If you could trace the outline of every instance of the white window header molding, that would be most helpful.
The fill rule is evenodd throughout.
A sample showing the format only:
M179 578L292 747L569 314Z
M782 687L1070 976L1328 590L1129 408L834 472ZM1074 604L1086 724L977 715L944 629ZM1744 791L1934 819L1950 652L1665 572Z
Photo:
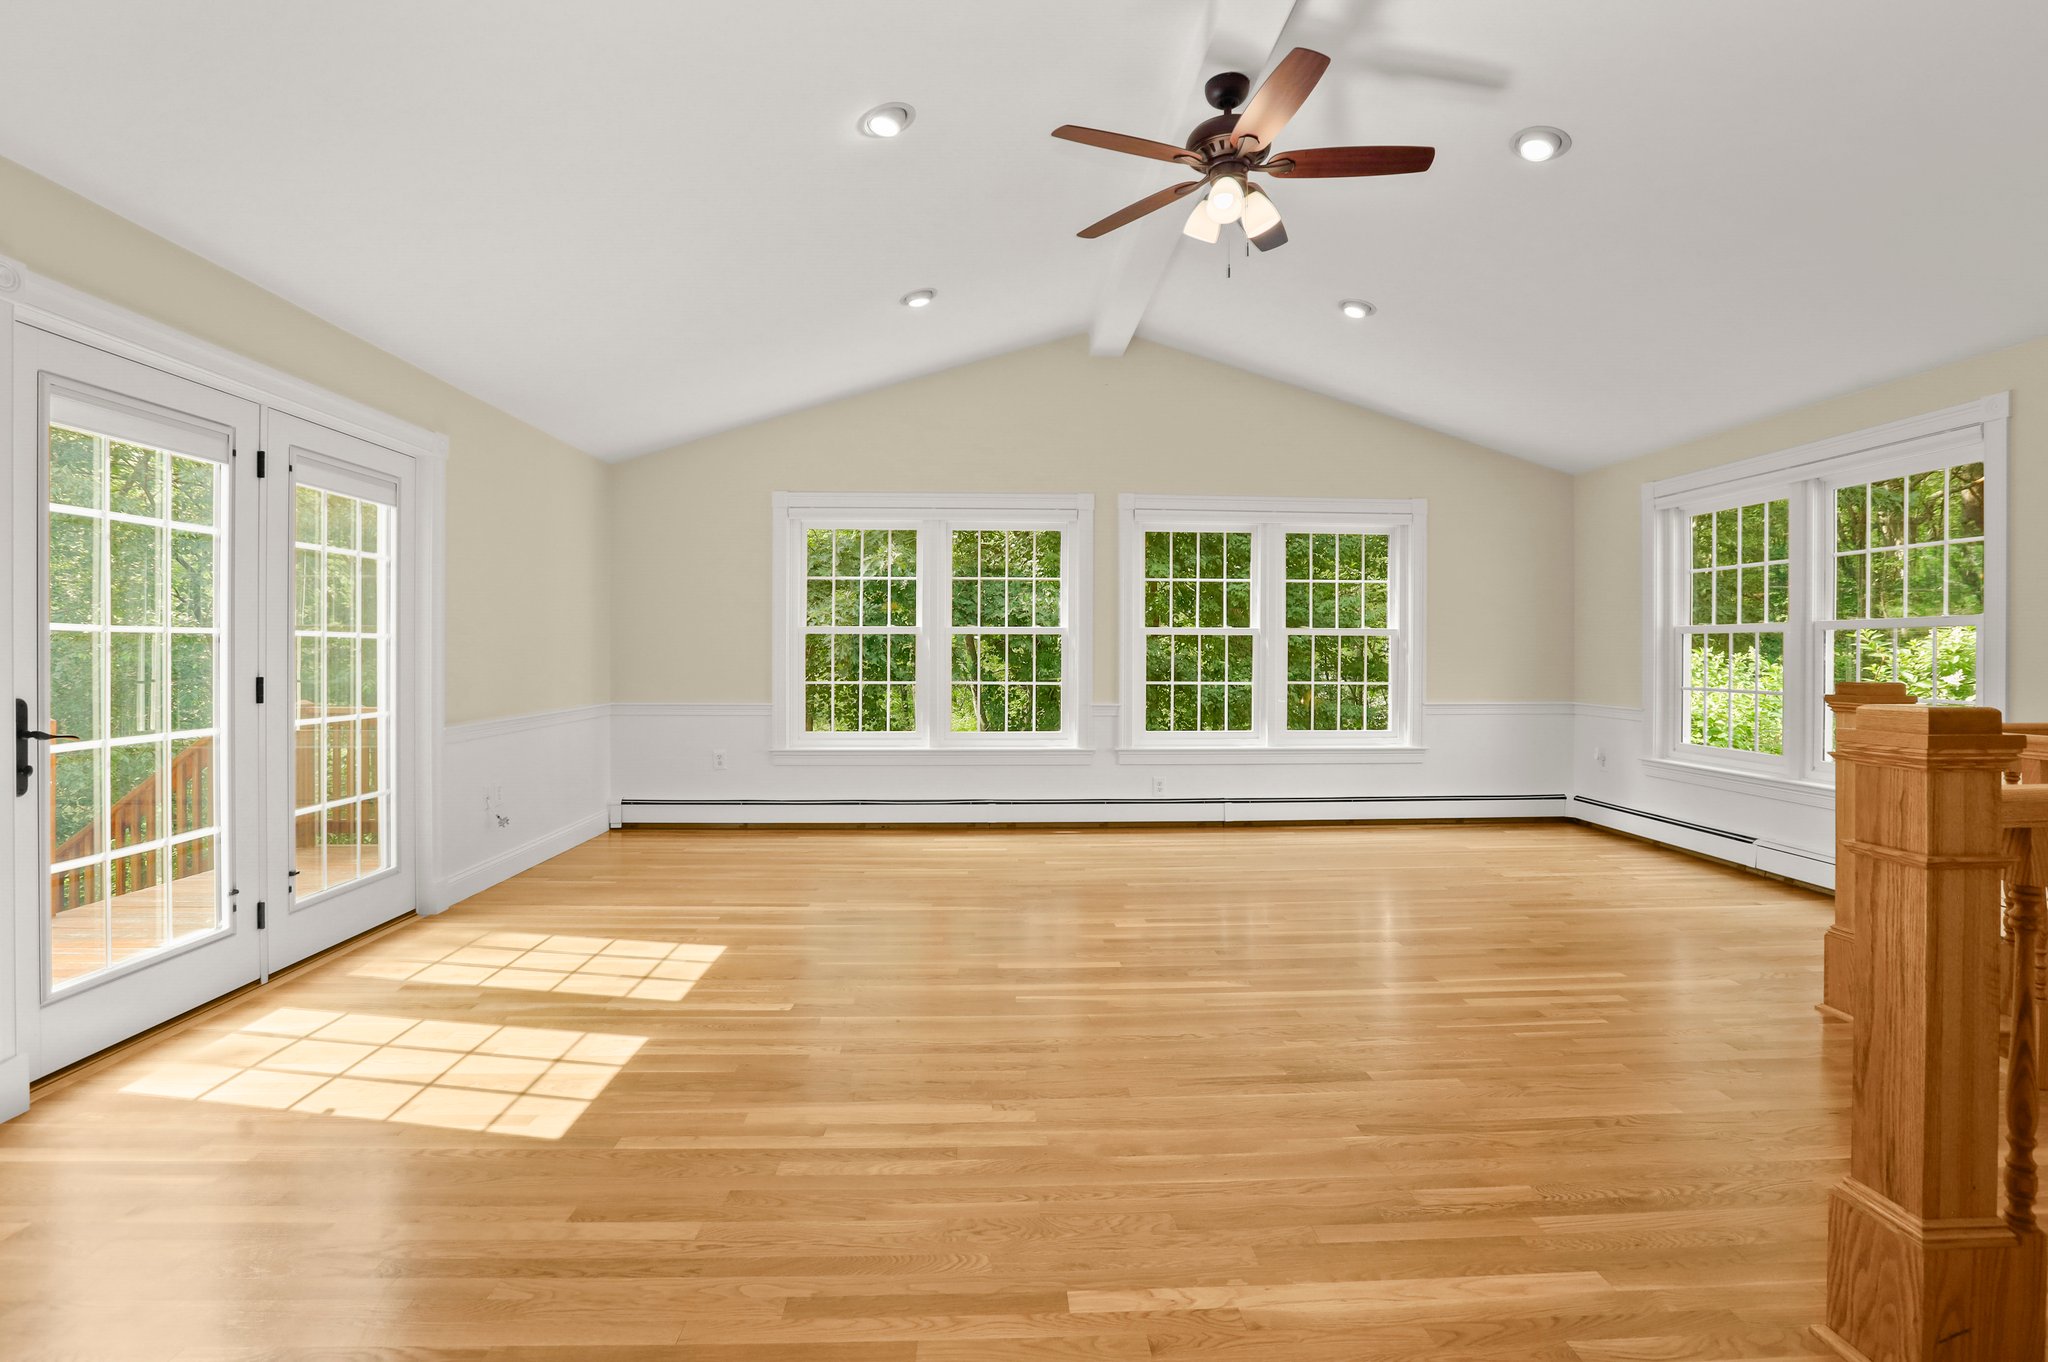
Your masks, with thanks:
M0 299L12 304L16 321L168 372L346 434L423 458L446 459L447 437L175 329L157 321L31 271L18 261L0 256Z
M1349 521L1372 519L1406 522L1420 521L1427 507L1422 499L1350 499L1302 497L1230 497L1132 493L1119 495L1119 509L1125 514L1209 516L1243 521L1248 518L1266 520Z
M814 511L832 513L865 512L877 515L948 516L987 514L1043 515L1066 513L1092 512L1094 499L1091 493L1066 494L1046 493L961 493L773 492L772 505L777 516L801 516Z
M1958 446L1977 440L2003 445L2003 429L1995 433L1986 428L2010 419L2010 392L2000 391L1966 403L1722 465L1647 483L1646 491L1652 510L1681 509L1703 496L1722 497L1820 476L1826 466L1826 476L1880 467L1894 457L1906 464L1949 447L1938 437L1951 437Z

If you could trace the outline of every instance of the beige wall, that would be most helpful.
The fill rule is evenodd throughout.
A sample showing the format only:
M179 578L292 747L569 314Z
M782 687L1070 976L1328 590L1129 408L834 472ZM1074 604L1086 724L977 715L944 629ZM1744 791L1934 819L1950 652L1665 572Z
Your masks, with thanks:
M770 698L771 493L778 491L1091 491L1096 498L1095 696L1117 698L1115 500L1120 492L1428 498L1429 534L1427 699L1438 702L1568 699L1570 686L1571 478L1423 428L1156 345L1137 343L1123 359L1090 359L1081 337L1032 348L761 423L617 466L612 481L615 699L628 702L760 702Z
M16 165L0 159L0 250L39 273L449 437L447 532L447 719L453 723L606 701L609 697L609 631L603 575L606 470L603 464L228 272Z
M2048 612L2041 605L2048 583L2048 468L2048 339L2041 339L1818 403L1582 476L1576 480L1575 605L1575 696L1582 702L1634 707L1641 704L1641 484L1737 461L2011 390L2009 707L2026 719L2048 718Z

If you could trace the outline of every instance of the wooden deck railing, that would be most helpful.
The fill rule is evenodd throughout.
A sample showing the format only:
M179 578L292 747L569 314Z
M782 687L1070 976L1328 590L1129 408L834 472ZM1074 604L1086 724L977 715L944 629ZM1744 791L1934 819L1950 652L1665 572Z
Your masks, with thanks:
M157 885L157 857L122 858L120 849L145 844L164 835L158 820L168 816L171 828L202 828L212 823L213 771L211 738L201 738L182 750L171 762L166 786L168 801L158 801L160 775L151 775L115 800L108 811L107 843L116 850L110 879L118 875L119 883L97 884L103 868L96 863L55 874L50 899L52 914ZM212 870L214 840L207 836L173 846L163 873L173 881ZM98 846L99 828L89 825L52 850L52 865L87 856Z
M1830 1198L1826 1319L1818 1337L1851 1362L2036 1362L2048 1351L2048 1272L2035 1216L2043 880L2048 877L2048 785L2006 784L2006 772L2025 769L2032 737L2006 731L1996 709L1868 704L1837 710L1838 905L1845 896L1850 949L1841 956L1852 991L1854 1036L1850 1172ZM2002 1015L2013 1012L2011 1062L2001 1075Z

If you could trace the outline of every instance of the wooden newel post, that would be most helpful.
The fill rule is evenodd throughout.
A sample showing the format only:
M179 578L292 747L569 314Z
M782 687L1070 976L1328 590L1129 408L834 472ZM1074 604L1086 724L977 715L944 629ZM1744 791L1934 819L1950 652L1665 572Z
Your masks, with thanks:
M1857 763L1857 790L1841 840L1858 861L1853 909L1866 993L1855 1014L1850 1174L1830 1197L1826 1326L1817 1334L1844 1358L1877 1362L2015 1362L2044 1356L2043 1242L2039 1231L2007 1225L1999 1206L2004 1104L2000 1078L2000 883L2005 870L2000 785L2023 740L2002 735L1997 710L1868 705L1838 739L1838 755Z
M1904 685L1896 683L1843 681L1824 699L1835 720L1837 829L1834 921L1824 938L1824 970L1822 1011L1847 1019L1859 1014L1862 991L1862 962L1857 954L1855 919L1857 857L1845 844L1856 796L1859 768L1855 759L1840 752L1842 739L1853 725L1855 712L1867 705L1910 705L1915 699Z

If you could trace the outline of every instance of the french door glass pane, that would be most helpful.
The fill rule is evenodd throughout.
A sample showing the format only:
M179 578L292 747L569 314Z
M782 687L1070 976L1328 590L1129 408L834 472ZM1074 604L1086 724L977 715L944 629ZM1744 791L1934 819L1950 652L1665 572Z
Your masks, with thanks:
M295 896L300 902L380 871L392 863L381 833L386 799L389 685L384 669L390 664L391 507L338 493L301 486L295 490L294 811Z
M215 868L220 846L217 764L222 623L218 607L225 480L220 464L66 425L48 427L47 609L48 716L56 731L78 737L53 743L49 751L50 985L58 989L220 926L224 901Z

